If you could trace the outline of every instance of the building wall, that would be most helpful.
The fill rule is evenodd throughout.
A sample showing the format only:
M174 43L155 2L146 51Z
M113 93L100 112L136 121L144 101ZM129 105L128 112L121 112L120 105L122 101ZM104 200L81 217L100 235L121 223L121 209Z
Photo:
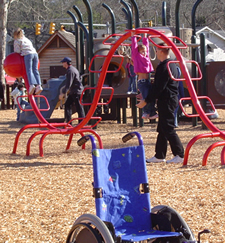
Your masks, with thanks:
M75 67L76 65L76 54L72 49L68 47L58 48L54 48L50 47L52 48L47 48L43 51L41 53L39 57L40 62L40 66L39 73L40 71L41 80L46 79L50 79L50 66L60 66L61 68L62 64L60 62L63 58L67 56L71 58L72 59L72 63Z
M200 32L203 33L205 36L205 41L206 49L205 47L206 55L206 60L207 62L216 61L225 61L225 40L219 37L219 36L212 32L207 30ZM217 46L217 48L216 48L211 51L208 50L207 45L209 44L213 44ZM197 39L197 43L200 43L200 34L198 34Z
M217 45L218 47L223 48L225 47L225 40L224 40L220 38L214 34L207 31L208 32L203 32L205 35L206 40L207 40L212 43Z

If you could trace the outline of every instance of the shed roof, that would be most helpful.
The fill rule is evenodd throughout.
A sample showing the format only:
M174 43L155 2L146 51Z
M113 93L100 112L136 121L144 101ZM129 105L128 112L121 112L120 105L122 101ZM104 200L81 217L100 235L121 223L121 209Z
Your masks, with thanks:
M39 48L37 52L38 52L39 56L40 54L43 50L44 50L58 37L66 43L69 47L75 51L76 51L75 42L75 35L72 33L67 31L57 30L56 30L54 34L50 36L48 40Z

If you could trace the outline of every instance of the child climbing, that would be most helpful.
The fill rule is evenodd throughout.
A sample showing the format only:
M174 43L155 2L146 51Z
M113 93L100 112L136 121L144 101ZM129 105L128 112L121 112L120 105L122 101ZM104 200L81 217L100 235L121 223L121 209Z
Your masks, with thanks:
M152 87L150 80L150 73L154 71L153 66L149 57L149 42L146 34L145 33L143 39L142 43L144 44L139 44L138 46L137 39L134 35L134 31L132 31L131 34L132 44L131 46L132 58L134 65L134 71L137 75L138 77L137 86L142 95L143 98L147 96L149 91ZM156 119L158 116L157 112L156 114L155 102L152 102L143 107L143 112L142 119Z
M29 39L25 37L22 29L18 28L14 33L14 52L18 53L22 56L24 56L24 60L26 71L27 76L29 84L29 95L37 94L40 94L42 91L40 75L38 69L38 61L39 61L37 52L36 51L32 44L32 43Z

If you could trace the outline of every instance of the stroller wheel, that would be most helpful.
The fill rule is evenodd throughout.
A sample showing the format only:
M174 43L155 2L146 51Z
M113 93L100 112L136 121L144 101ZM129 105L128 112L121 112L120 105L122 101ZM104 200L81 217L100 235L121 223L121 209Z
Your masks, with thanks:
M110 243L114 243L113 237L112 236L109 230L102 220L98 217L96 215L88 214L84 214L79 217L74 223L67 237L66 243L82 243L86 242L95 243L103 243L101 242Z
M163 205L159 205L151 209L151 213L156 214L161 214L165 216L169 219L171 225L171 229L175 229L172 231L181 232L182 232L186 239L191 241L195 241L195 239L194 235L188 225L178 212L172 208L168 206ZM178 229L180 230L175 230Z

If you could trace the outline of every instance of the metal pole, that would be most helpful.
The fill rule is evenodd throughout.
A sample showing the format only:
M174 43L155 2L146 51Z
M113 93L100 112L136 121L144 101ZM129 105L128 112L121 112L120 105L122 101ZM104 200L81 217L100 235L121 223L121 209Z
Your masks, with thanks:
M195 62L197 58L196 53L196 47L192 47L192 60L195 60ZM192 65L192 77L196 77L196 66L193 62ZM197 122L198 118L197 117L193 117L192 120L192 124L193 126L197 126ZM196 43L196 36L194 35L192 35L191 39L191 43L194 44ZM197 94L198 94L197 90L196 81L193 81L193 84ZM193 104L192 105L192 113L195 114L196 114L196 111Z
M83 0L84 3L86 7L88 15L88 23L89 35L89 39L87 39L87 44L89 47L89 54L88 61L90 64L90 59L91 61L94 56L94 49L93 32L93 16L91 6L88 0ZM95 87L96 85L95 79L95 75L92 71L89 76L90 78L89 82L90 80L91 87ZM91 90L91 100L93 100L95 91L93 90ZM93 123L96 121L92 120L90 122L91 124L95 124ZM93 60L93 68L95 68L95 63ZM97 126L95 126L94 129L97 129Z
M86 42L86 69L88 72L89 68L89 62L90 64L88 57L89 55L90 57L89 45L87 43L89 39L89 32L85 26L82 22L78 21L77 25L78 23L78 25L82 30L85 36L87 41Z
M124 0L120 0L120 3L124 5L127 11L128 15L128 29L132 29L132 14L131 10L129 6Z
M192 9L191 18L192 16L192 32L191 43L195 44L196 42L196 27L195 20L196 20L195 16L196 10L198 6L202 1L203 0L197 0ZM192 60L197 60L196 52L196 48L194 46L192 49ZM194 65L192 65L192 77L196 77L196 66ZM193 117L192 120L193 126L197 126L197 117ZM196 114L196 110L194 109L194 105L193 107L193 114ZM195 90L196 88L196 82L195 80L194 84ZM197 89L196 92L197 94Z
M166 8L166 3L167 2L163 1L162 6L162 26L166 26L167 24Z
M81 27L80 29L80 33L79 31L80 37L80 42L79 40L80 48L80 73L83 74L84 74L84 33ZM78 16L78 20L82 23L83 23L83 19L82 14L77 6L73 6L73 10L74 9Z
M76 66L78 70L79 68L79 60L78 55L79 57L78 52L78 30L77 23L77 19L74 14L70 11L68 10L67 12L71 17L73 19L75 31L75 38L76 54Z
M200 41L201 59L201 69L202 73L201 88L201 94L202 96L206 96L207 94L207 89L206 84L207 86L206 75L206 61L205 42L205 36L202 32L200 35ZM205 112L207 111L206 100L202 100L202 107ZM202 121L202 129L207 129L207 126Z
M122 8L123 13L124 12L126 17L125 17L127 21L126 26L127 30L129 28L128 23L129 16L128 15L128 11L124 8Z
M155 26L158 26L158 13L156 9L155 14Z
M132 4L134 8L135 14L135 28L139 28L140 27L139 18L139 10L137 4L135 0L130 0L130 1Z
M94 54L93 46L94 48L93 39L93 17L92 10L90 4L88 0L83 0L84 3L86 7L88 15L88 19L89 35L89 40L87 40L89 45L89 60L91 60L93 58ZM90 74L91 78L91 87L94 87L96 85L95 80L95 76L93 72ZM93 65L94 67L94 63L93 61Z
M115 34L116 31L115 16L112 10L107 4L103 3L102 6L107 10L108 10L109 13L111 17L111 23L112 27L111 32L113 34Z
M177 0L176 5L175 12L176 26L176 36L179 37L180 37L180 29L179 14L180 4L181 0Z
M203 0L197 0L192 9L192 15L191 13L192 19L192 32L193 30L192 35L195 35L196 33L196 22L195 24L196 20L196 17L195 16L196 10L198 6Z

